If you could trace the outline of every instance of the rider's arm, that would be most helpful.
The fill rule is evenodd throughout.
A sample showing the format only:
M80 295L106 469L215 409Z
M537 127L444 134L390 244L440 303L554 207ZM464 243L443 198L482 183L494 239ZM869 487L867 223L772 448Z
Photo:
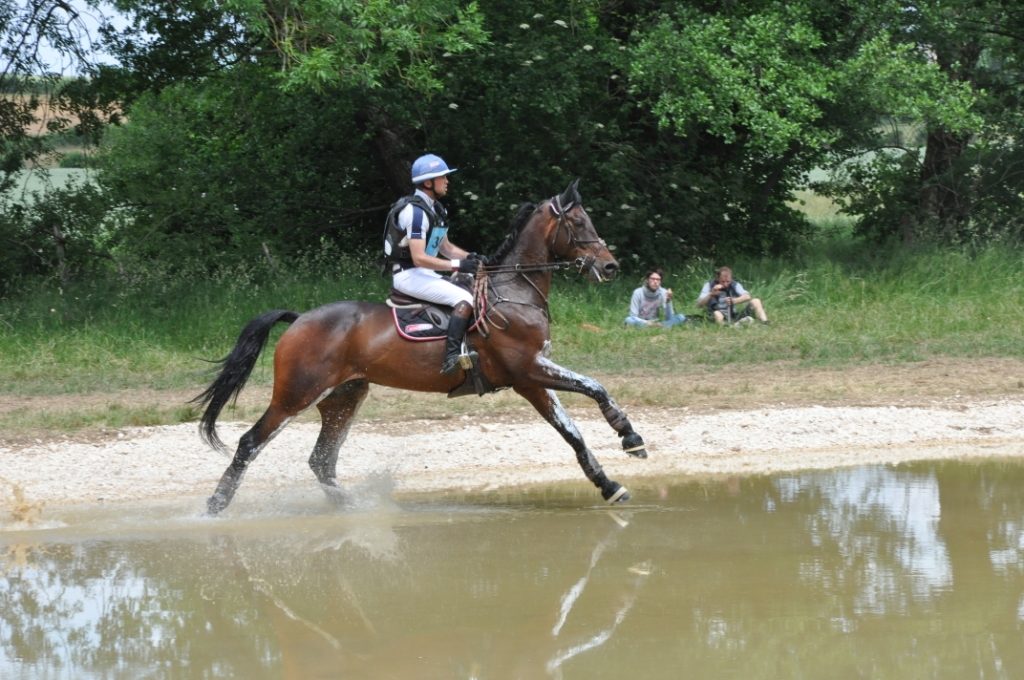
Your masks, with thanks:
M430 255L425 252L426 245L426 241L422 239L411 239L408 244L411 258L415 266L436 271L455 271L458 265L458 258L454 259L447 259ZM444 251L443 243L440 251Z
M407 243L411 260L414 266L436 271L456 271L458 264L457 260L447 259L427 254L425 239L428 223L421 209L417 208L412 205L407 205L398 215L398 224L406 232ZM449 251L445 250L446 244L450 245L445 237L438 250L442 254L449 255Z
M444 255L452 259L460 259L468 256L469 252L461 248L450 242L446 235L440 244L439 251Z

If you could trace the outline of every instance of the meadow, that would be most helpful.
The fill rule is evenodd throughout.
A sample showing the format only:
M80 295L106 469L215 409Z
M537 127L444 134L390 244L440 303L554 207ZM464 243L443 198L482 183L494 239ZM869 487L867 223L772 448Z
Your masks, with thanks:
M770 376L782 367L789 371L873 369L938 359L963 362L997 359L1024 360L1024 267L1019 251L994 247L975 253L952 250L904 251L861 244L844 235L832 235L787 259L749 258L731 262L736 278L765 303L772 325L728 329L703 321L694 303L697 293L718 262L665 263L665 286L674 289L677 309L693 320L678 328L639 330L623 327L631 291L640 283L641 271L627 272L612 282L595 286L569 274L556 274L550 301L554 358L567 367L614 383L637 386L618 398L634 399L669 376L677 380L740 371L752 376ZM351 256L324 250L277 269L267 264L209 272L199 267L92 278L64 289L45 282L4 301L0 309L0 413L0 427L8 436L52 430L70 433L97 428L193 421L197 414L185 397L199 393L209 381L212 361L227 354L245 321L270 308L304 310L338 299L382 300L388 288L371 255ZM258 390L271 384L271 351L266 351L250 383ZM27 403L33 401L61 408L40 408ZM119 393L135 395L126 400L112 398ZM659 404L657 395L642 400Z

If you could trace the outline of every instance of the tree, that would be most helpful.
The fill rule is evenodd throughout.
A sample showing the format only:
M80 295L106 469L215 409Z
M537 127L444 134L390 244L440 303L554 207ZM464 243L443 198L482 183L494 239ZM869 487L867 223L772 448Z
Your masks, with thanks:
M65 128L69 122L49 107L49 98L62 86L63 68L73 69L86 67L90 61L89 29L79 12L63 0L30 0L24 3L0 2L0 94L0 169L0 193L8 191L13 184L13 175L47 150L43 134ZM60 64L50 63L53 58L63 60Z
M1019 171L1022 151L1019 141L1021 90L1020 65L1024 43L1024 16L1014 2L965 1L889 3L886 44L865 51L863 67L879 120L888 113L898 120L920 124L924 130L921 141L907 140L906 135L880 134L862 137L850 151L886 151L872 156L869 162L852 165L841 179L825 189L848 199L850 212L861 216L860 232L878 240L898 237L905 245L924 240L940 243L971 243L1002 238L1020 241L1024 231L1021 215L1024 175Z

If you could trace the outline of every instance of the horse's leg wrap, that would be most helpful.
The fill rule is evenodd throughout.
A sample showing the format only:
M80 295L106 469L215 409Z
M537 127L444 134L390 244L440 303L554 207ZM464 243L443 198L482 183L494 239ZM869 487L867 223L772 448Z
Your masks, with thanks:
M622 448L628 455L639 458L647 458L646 446L641 436L633 430L632 426L625 413L610 398L598 405L607 421L622 439Z
M631 425L625 413L610 399L599 403L600 410L608 423L617 433L621 433L626 430L632 430Z

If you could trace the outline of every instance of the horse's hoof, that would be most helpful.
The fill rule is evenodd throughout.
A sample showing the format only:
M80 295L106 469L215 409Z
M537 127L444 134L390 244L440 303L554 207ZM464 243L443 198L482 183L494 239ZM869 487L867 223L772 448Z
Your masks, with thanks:
M228 503L222 496L216 494L207 499L207 510L206 515L211 517L217 515L226 507Z
M623 503L629 501L631 497L627 489L623 486L617 483L613 482L608 489L601 492L603 497L609 505L619 503Z
M643 439L639 434L633 432L622 437L622 445L624 452L631 456L644 459L648 456Z
M340 486L334 479L329 482L321 483L321 487L328 501L337 506L348 505L348 498Z

